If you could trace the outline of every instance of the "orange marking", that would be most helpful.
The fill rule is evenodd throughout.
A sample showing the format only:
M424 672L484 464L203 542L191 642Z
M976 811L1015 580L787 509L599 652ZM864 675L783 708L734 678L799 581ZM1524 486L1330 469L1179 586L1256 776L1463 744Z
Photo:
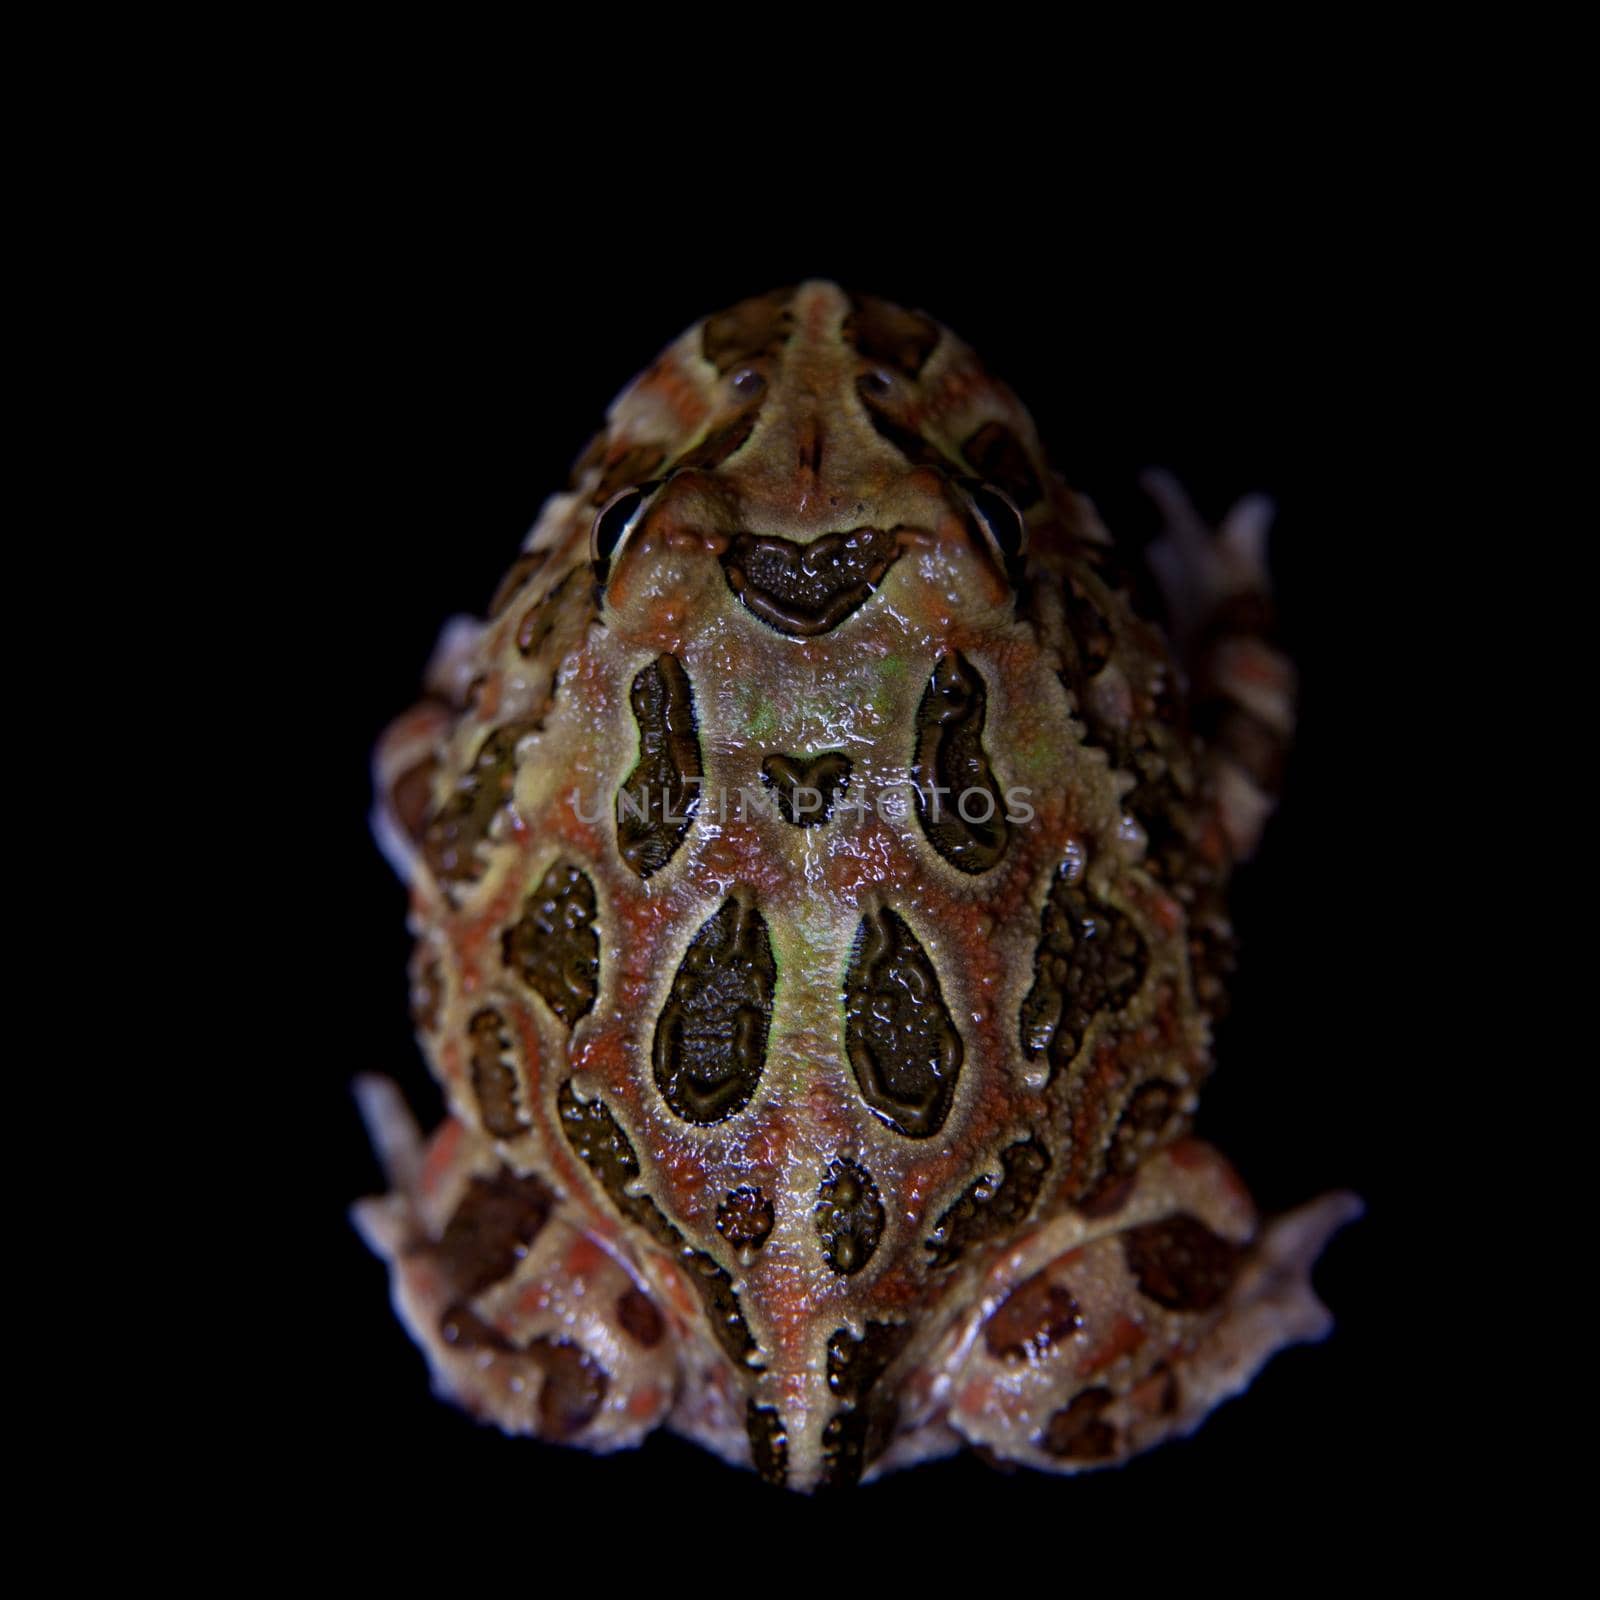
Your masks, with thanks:
M422 1190L425 1195L434 1194L455 1162L464 1132L462 1124L456 1118L449 1118L440 1127L429 1142L424 1158L420 1180Z
M608 1259L603 1251L586 1235L579 1235L568 1252L565 1261L565 1270L569 1276L576 1279L589 1276Z
M1170 1146L1167 1153L1173 1165L1184 1171L1200 1170L1216 1163L1215 1154L1207 1144L1192 1138L1184 1138Z
M638 392L660 399L671 411L676 422L687 432L697 429L707 416L709 408L695 383L672 356L668 356L643 376L638 382ZM624 446L622 450L613 449L613 453L620 456L633 441L618 441Z
M523 1316L532 1317L547 1309L550 1303L547 1285L541 1282L534 1282L525 1287L518 1296L515 1305L517 1313ZM510 1333L505 1328L501 1328L502 1332Z
M1142 1326L1125 1316L1121 1316L1104 1342L1085 1356L1078 1368L1078 1375L1084 1377L1094 1374L1121 1357L1137 1349L1146 1340L1147 1332Z
M653 1415L659 1409L661 1402L661 1391L656 1385L646 1385L635 1391L630 1398L626 1407L628 1415L641 1420Z
M985 1380L974 1380L961 1391L956 1403L956 1409L971 1414L981 1414L988 1406L991 1396L991 1385Z

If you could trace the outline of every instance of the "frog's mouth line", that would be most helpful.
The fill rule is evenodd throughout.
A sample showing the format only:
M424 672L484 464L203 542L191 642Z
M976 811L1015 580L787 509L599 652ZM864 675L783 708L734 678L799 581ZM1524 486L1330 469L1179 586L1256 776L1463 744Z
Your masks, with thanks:
M794 637L815 637L834 629L870 597L900 553L902 529L859 528L838 531L802 545L780 537L742 533L733 537L720 558L729 587L749 611L772 628Z

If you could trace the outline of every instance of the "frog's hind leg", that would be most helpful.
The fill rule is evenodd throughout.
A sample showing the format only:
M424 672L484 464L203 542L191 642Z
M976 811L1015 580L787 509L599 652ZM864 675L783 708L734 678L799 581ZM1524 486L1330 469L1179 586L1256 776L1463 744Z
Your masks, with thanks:
M1197 1140L1184 1140L1159 1153L1091 1208L1054 1219L999 1262L980 1291L979 1311L948 1342L947 1424L989 1458L1064 1473L1115 1464L1162 1441L1191 1431L1218 1404L1243 1390L1264 1363L1285 1346L1325 1337L1332 1321L1310 1286L1310 1270L1332 1232L1361 1213L1360 1201L1348 1194L1329 1194L1260 1228L1247 1192L1222 1156Z
M1275 509L1263 495L1248 496L1237 503L1214 533L1201 519L1177 480L1163 472L1150 472L1142 481L1164 517L1164 530L1148 549L1147 560L1165 598L1171 634L1190 681L1192 719L1205 742L1209 784L1233 859L1242 861L1253 853L1280 786L1284 758L1294 730L1295 676L1291 662L1273 643L1274 623L1266 556L1267 534Z
M365 1077L356 1085L358 1103L393 1189L387 1196L358 1201L352 1219L371 1249L388 1263L395 1310L426 1356L437 1391L500 1429L604 1451L632 1446L667 1417L676 1393L676 1340L668 1318L628 1263L583 1224L581 1214L538 1174L515 1172L483 1137L451 1117L424 1143L396 1087L386 1079Z

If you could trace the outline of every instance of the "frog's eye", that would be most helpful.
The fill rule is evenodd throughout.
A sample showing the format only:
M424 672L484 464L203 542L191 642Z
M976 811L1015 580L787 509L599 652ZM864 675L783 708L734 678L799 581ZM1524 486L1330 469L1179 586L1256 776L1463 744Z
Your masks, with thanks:
M1009 496L991 484L968 480L958 486L974 518L1005 568L1012 576L1027 547L1027 526L1021 512Z
M658 484L651 483L624 488L610 498L597 513L591 531L591 559L603 571L639 522Z

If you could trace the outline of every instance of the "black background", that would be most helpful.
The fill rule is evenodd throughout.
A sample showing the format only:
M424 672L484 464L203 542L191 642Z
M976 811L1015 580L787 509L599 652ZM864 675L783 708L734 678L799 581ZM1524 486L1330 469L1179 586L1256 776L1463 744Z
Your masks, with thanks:
M580 1528L583 1538L678 1537L685 1559L742 1529L832 1552L879 1529L914 1551L957 1511L970 1526L1089 1528L1131 1542L1162 1526L1298 1527L1372 1483L1394 1334L1387 1294L1397 1192L1373 1095L1389 1068L1367 1033L1396 932L1374 919L1362 884L1381 870L1374 817L1374 697L1384 622L1374 575L1386 561L1391 473L1381 435L1409 380L1394 358L1398 291L1369 275L1366 239L1337 220L1267 201L1128 234L1078 219L1047 248L1015 245L1007 228L908 230L885 219L772 230L660 229L596 217L553 231L485 224L476 212L352 193L308 235L297 269L304 392L285 449L312 470L283 540L296 553L287 618L306 663L314 806L299 808L317 884L310 959L297 967L306 1026L293 1097L294 1302L318 1308L276 1353L286 1422L305 1443L295 1470L317 1504L372 1504L441 1538L515 1539L523 1527ZM1242 492L1266 490L1279 506L1271 550L1284 634L1303 675L1301 732L1280 812L1234 895L1242 961L1198 1130L1225 1148L1269 1213L1336 1187L1358 1191L1369 1214L1332 1244L1316 1279L1339 1324L1328 1344L1284 1353L1196 1434L1115 1471L1067 1480L997 1473L967 1458L899 1475L828 1507L781 1494L667 1436L612 1459L502 1437L429 1396L425 1366L389 1310L385 1275L345 1221L349 1202L382 1187L347 1091L358 1070L397 1076L428 1124L439 1112L407 1022L405 896L367 834L369 751L386 721L413 701L439 625L454 612L480 613L546 495L558 488L616 390L689 322L740 297L806 276L826 276L929 311L963 336L1030 406L1058 470L1095 501L1112 530L1140 540L1155 530L1136 477L1149 464L1173 469L1213 520Z

